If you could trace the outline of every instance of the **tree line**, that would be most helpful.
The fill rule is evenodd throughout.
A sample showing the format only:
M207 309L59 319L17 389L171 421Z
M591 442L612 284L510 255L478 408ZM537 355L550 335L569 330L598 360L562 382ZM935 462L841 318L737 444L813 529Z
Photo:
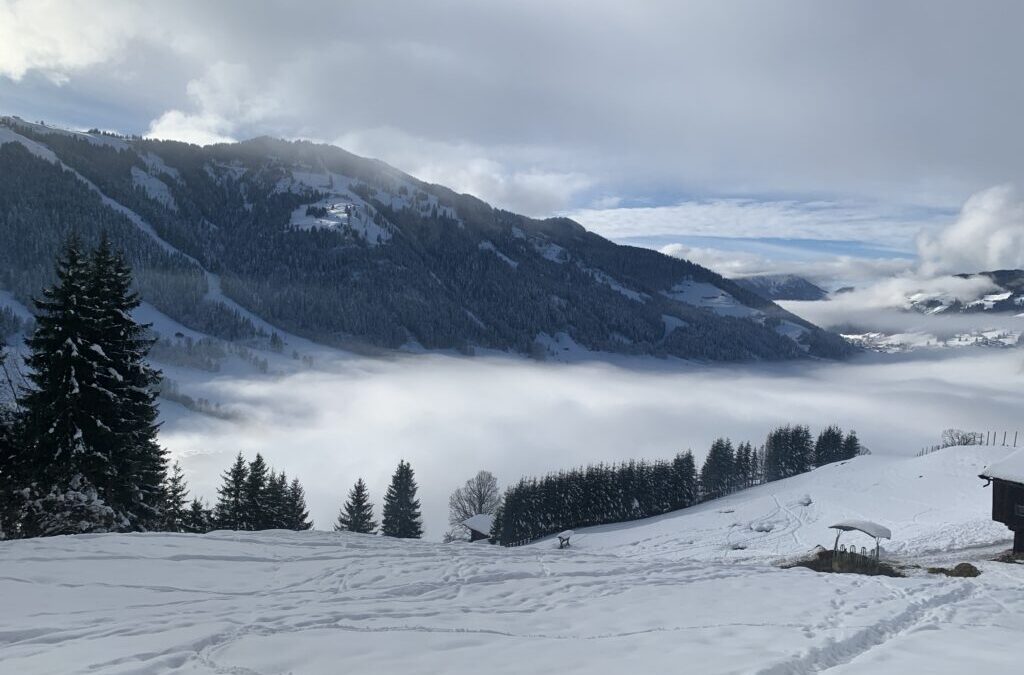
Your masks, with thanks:
M756 485L792 476L829 463L849 459L865 452L853 430L844 435L838 427L831 426L822 431L815 440L807 426L791 425L773 429L759 448L746 441L735 446L729 438L715 440L698 472L691 450L681 453L670 461L631 460L617 465L591 465L551 474L540 478L524 478L506 491L502 504L496 510L491 533L492 540L508 545L530 540L568 529L644 518L683 508Z

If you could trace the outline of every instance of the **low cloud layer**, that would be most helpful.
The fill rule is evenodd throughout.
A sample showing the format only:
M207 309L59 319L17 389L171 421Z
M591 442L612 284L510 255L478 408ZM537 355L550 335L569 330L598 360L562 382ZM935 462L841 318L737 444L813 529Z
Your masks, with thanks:
M590 462L617 461L633 457L664 458L691 447L700 455L717 435L760 441L772 425L798 421L817 427L833 423L856 429L873 452L907 455L936 440L943 427L1004 429L1018 422L1024 399L1020 351L966 350L940 357L874 362L869 356L853 364L802 364L794 366L697 368L655 361L636 362L629 369L608 365L540 365L517 360L428 356L386 362L359 359L340 363L330 372L311 372L276 380L223 378L210 383L186 385L193 393L237 406L246 412L247 422L233 423L191 416L166 403L162 440L183 463L194 490L212 500L219 475L238 451L262 451L272 464L302 478L308 490L312 514L320 528L329 528L349 487L360 475L366 479L379 510L384 489L399 458L410 460L417 474L429 538L439 538L446 528L448 494L482 467L495 472L504 487L518 478Z

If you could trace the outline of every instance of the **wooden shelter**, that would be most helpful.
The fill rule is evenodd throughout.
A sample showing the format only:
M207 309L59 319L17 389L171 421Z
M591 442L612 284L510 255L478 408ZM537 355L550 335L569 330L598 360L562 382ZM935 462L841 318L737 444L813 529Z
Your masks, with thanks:
M893 535L886 526L869 520L843 520L833 525L828 525L829 530L836 530L836 542L833 546L833 568L835 572L857 572L857 567L868 566L877 566L882 548L882 539L892 539ZM843 532L861 532L874 540L874 551L873 555L861 548L859 553L854 545L849 550L839 544L839 538L843 536Z
M471 542L473 542L485 539L489 539L493 523L493 514L476 514L461 523L470 530Z
M993 485L992 499L992 519L1005 525L1014 532L1013 553L1024 554L1024 450L1019 450L984 470L979 476Z

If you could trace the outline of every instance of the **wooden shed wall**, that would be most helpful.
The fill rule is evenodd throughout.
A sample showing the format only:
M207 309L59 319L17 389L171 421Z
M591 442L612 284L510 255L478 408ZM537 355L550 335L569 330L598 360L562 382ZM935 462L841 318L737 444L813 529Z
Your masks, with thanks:
M993 520L1001 522L1016 531L1024 531L1024 485L996 479L993 483L993 507L992 516Z

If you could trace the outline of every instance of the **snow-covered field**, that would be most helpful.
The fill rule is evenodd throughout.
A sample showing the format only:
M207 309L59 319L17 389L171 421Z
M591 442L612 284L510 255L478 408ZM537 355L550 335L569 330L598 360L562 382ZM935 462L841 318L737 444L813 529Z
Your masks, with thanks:
M661 518L579 532L573 549L557 550L548 541L509 550L482 544L442 544L320 532L214 533L207 535L95 535L0 543L0 672L21 674L70 673L665 673L962 673L971 670L993 674L1019 672L1019 638L1024 632L1024 566L986 561L1010 533L986 522L989 493L976 477L979 467L1007 453L993 448L955 448L917 459L862 458ZM772 564L779 555L801 552L829 536L824 526L834 517L875 517L893 528L893 550L905 559L975 561L983 575L972 580L918 574L905 579L819 574L802 569L783 570ZM753 521L777 523L770 533L748 530ZM742 539L748 546L741 556L730 545Z

